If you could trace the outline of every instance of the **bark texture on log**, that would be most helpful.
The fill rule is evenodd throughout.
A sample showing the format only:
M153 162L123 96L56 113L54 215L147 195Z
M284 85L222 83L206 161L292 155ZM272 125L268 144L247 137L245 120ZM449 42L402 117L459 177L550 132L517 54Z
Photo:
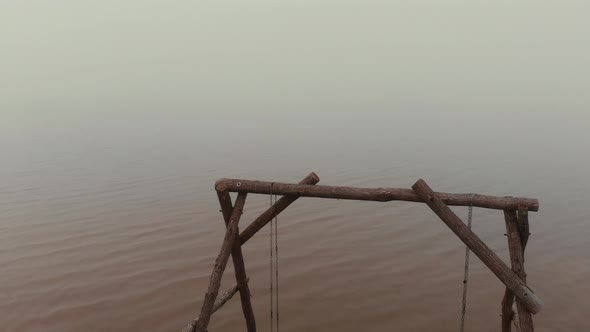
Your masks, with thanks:
M217 311L235 295L239 290L239 286L235 284L235 286L229 289L220 296L217 299L214 304L213 309L213 314ZM194 321L186 326L182 331L183 332L194 332L198 318L198 316ZM249 279L247 279L248 283Z
M423 180L420 180L412 187L421 198L445 223L474 253L516 296L532 313L538 313L542 308L542 302L521 280L494 252L489 249L481 239L477 235L467 228L463 221L441 200Z
M231 254L234 266L236 281L239 287L242 309L246 323L248 332L256 332L256 323L251 301L251 295L247 280L248 278L246 272L240 240L237 235L234 240L233 246ZM228 192L218 192L218 196L226 227L229 227L233 209L230 196Z
M523 206L519 206L518 209L517 221L518 225L518 230L520 237L522 247L523 255L523 263L524 261L524 252L526 248L530 234L528 215L528 210Z
M524 250L521 243L521 234L519 234L518 221L516 211L512 210L504 210L509 250L512 269L521 280L526 283L526 274L524 268ZM521 332L534 332L534 327L531 312L528 311L524 303L518 298L516 302L518 313Z
M287 195L306 197L376 201L400 201L423 202L425 201L411 189L385 188L363 188L298 184L231 179L219 179L215 185L216 191L244 192L258 194L268 194ZM471 204L476 207L502 210L511 209L517 209L519 205L526 206L529 211L538 211L539 203L537 199L525 198L512 198L481 195L463 194L435 193L446 205L467 206Z
M263 213L246 228L241 232L240 237L241 244L244 244L246 242L276 216L287 208L287 207L300 197L298 196L284 196ZM303 184L314 185L319 182L319 178L313 171L303 179L299 184Z
M514 316L514 312L512 308L514 301L514 294L506 287L502 303L502 332L512 332L512 323Z
M220 253L217 258L215 264L210 280L210 284L206 294L204 302L195 328L197 332L206 332L213 310L214 303L218 293L223 273L227 265L235 240L238 236L238 228L237 226L242 213L247 193L239 193L233 210Z

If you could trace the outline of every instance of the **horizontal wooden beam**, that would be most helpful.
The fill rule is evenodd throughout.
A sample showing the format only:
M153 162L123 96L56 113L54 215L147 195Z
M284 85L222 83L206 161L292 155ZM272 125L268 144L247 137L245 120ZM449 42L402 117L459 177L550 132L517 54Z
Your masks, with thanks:
M465 224L431 189L424 180L421 179L412 186L416 192L426 203L440 218L474 253L498 278L517 298L531 313L536 314L542 309L543 303L513 271L491 250L487 246L477 235L468 228Z
M394 201L425 202L411 189L387 188L364 188L302 184L257 181L236 179L219 179L215 185L216 191L243 192L247 193L260 194L292 195L291 196L343 199L387 202ZM525 207L530 211L539 211L539 203L537 199L480 195L446 193L438 192L437 196L447 205L459 206L474 206L483 208L505 210L517 210L519 205Z
M213 314L217 311L235 295L239 290L240 289L238 285L235 285L235 286L229 289L220 296L217 299L214 304L213 309ZM198 318L196 318L193 322L187 325L182 331L183 332L193 332L195 328ZM247 278L246 281L249 281L249 278Z

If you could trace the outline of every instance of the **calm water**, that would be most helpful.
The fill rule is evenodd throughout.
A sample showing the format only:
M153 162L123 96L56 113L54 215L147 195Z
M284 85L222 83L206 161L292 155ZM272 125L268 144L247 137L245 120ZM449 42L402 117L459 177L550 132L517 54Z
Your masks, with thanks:
M213 183L220 176L295 182L314 170L325 184L375 187L380 186L409 187L421 176L437 190L539 197L542 211L530 214L532 234L527 251L526 265L530 284L547 305L535 318L538 331L580 331L590 329L587 318L590 268L589 190L586 115L524 112L513 114L513 121L505 122L498 113L448 113L444 115L430 112L312 116L308 114L289 117L241 117L238 121L184 114L170 116L163 112L141 117L114 116L74 117L62 122L45 115L35 120L20 118L3 130L0 202L0 318L4 331L125 331L139 328L151 331L177 331L197 315L224 230ZM379 203L308 199L297 201L280 216L281 327L285 331L345 331L422 330L457 331L462 282L463 245L425 205L399 202ZM503 287L476 257L472 261L467 324L470 331L498 331ZM262 230L244 248L260 331L268 330L269 275L268 229ZM504 259L508 257L502 212L476 209L473 230ZM236 297L213 317L211 331L244 330L240 304ZM249 195L243 220L244 226L268 206L267 196ZM231 267L226 273L222 289L234 284ZM457 213L465 218L467 209L456 208Z

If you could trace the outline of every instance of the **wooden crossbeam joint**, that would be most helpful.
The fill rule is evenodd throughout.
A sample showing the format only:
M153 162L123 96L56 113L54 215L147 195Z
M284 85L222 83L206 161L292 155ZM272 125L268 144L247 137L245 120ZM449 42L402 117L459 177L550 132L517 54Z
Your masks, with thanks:
M287 207L300 197L298 196L283 196L270 207L265 211L245 229L240 233L240 238L241 244L244 244L269 222L276 216L287 208ZM312 172L304 178L299 184L314 185L320 181L319 177L313 172Z

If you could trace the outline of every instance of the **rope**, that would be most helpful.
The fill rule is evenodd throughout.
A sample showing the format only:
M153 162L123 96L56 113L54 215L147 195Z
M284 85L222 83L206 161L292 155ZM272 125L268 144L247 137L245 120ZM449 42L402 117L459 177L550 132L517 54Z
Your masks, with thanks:
M279 276L278 253L278 214L277 214L274 219L275 225L274 229L275 231L275 284L276 290L275 288L276 301L275 299L276 305L276 331L279 332ZM277 201L277 197L275 194L275 204Z
M270 221L270 331L273 332L275 326L274 321L276 317L276 331L279 332L279 282L278 259L278 215L275 215L274 219ZM274 204L273 201L273 187L274 183L271 183L270 198L270 207L277 202L277 194L274 195ZM273 311L276 304L276 312Z
M463 287L462 304L461 317L460 328L460 332L464 332L467 302L468 277L469 275L469 262L470 250L468 246L466 246L465 254L464 271ZM471 194L471 199L468 211L468 224L467 226L470 231L472 227L473 207L473 194Z
M273 272L274 268L273 251L273 244L274 240L273 239L274 235L273 230L274 225L271 219L270 226L270 283L270 331L272 332L274 329L274 325L273 323L274 319L274 315L273 311L274 303L273 299L274 297L274 287L273 283L274 279ZM273 204L273 187L274 183L271 183L270 198L270 208Z

